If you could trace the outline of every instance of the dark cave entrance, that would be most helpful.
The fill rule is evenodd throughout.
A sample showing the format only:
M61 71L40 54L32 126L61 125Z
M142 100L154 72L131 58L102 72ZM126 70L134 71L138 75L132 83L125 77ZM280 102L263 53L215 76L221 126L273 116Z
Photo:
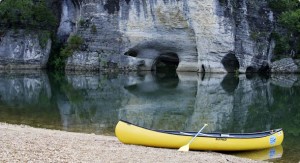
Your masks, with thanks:
M261 66L258 70L258 72L262 74L266 74L270 73L271 69L268 63L264 61L261 65Z
M231 72L231 73L239 70L240 67L239 62L237 58L234 53L228 53L221 61L221 62L226 70L227 72Z
M138 53L138 51L131 49L130 50L124 53L124 55L135 57L137 57Z
M179 64L179 59L177 54L172 52L167 52L169 53L163 53L158 56L154 62L151 69L152 71L161 72L176 72L176 70Z
M246 74L251 74L256 72L256 69L254 67L250 66L246 68Z

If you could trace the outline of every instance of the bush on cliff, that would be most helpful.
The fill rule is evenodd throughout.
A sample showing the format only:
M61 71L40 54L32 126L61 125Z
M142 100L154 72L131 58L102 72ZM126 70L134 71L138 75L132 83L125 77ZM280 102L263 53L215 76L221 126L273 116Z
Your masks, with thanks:
M65 46L62 47L60 46L56 48L55 47L53 48L58 50L56 52L54 55L50 56L50 62L49 64L50 68L57 69L64 69L65 67L65 63L67 58L71 56L76 50L80 50L81 46L83 45L84 41L80 36L76 35L71 35L73 36L70 36Z
M299 6L300 8L300 2L297 0L269 0L269 5L275 13L276 16L280 25L284 28L285 28L285 35L280 34L274 35L276 40L275 55L289 55L295 58L299 57L300 47L300 11Z
M51 30L55 30L56 26L57 26L58 22L56 18L49 8L47 7L46 2L45 0L5 0L0 3L0 23L1 27L11 28L20 29L18 28L25 29L31 28L36 29Z
M48 65L52 65L52 66L56 68L60 68L64 65L64 61L60 55L60 51L62 47L62 44L58 42L55 35L57 28L58 24L58 20L52 10L47 4L47 0L2 0L0 3L0 36L2 30L4 34L7 29L14 29L17 33L19 29L25 29L25 31L33 31L38 34L40 46L43 48L45 48L50 37L52 40L51 54L49 60ZM54 66L53 65L58 65Z
M300 32L300 9L295 9L297 10L283 12L280 16L279 19L280 23L281 23L292 32L296 34L299 34Z
M291 10L297 9L298 4L299 6L299 1L297 0L269 0L269 5L272 9L275 12L281 14L283 12Z

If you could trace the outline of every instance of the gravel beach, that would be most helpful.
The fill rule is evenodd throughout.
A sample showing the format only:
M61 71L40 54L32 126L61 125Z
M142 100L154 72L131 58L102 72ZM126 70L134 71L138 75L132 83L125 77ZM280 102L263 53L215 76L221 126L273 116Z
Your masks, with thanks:
M112 136L106 136L90 134L76 133L46 129L42 129L21 125L13 125L4 123L0 123L0 162L206 162L226 162L237 163L244 162L251 163L256 161L213 152L179 152L173 149L164 149L130 145L126 145L119 142L117 138Z

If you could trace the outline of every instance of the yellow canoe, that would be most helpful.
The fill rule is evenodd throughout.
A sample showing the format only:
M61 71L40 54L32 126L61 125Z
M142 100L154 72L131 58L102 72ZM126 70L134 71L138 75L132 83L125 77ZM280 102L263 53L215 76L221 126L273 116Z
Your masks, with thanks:
M282 129L276 129L270 131L251 133L232 133L228 134L218 133L200 133L194 140L190 145L190 150L199 150L222 151L236 151L255 150L269 148L277 146L281 144L284 138L284 134ZM119 121L115 129L115 133L117 137L122 143L164 148L179 148L182 146L187 144L196 134L196 132L165 131L161 130L152 130L137 126L128 122L123 121Z

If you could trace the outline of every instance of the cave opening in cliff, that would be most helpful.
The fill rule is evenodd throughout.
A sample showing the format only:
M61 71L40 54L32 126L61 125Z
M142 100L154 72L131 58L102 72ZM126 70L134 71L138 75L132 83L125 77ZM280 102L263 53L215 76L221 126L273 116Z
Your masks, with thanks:
M240 66L239 62L237 58L234 53L227 53L229 54L225 55L221 61L221 63L222 63L224 67L227 72L234 72L238 70L239 70Z
M138 53L136 50L132 49L131 49L125 53L123 54L125 55L135 57L137 57Z
M270 69L271 69L269 65L265 60L261 65L261 66L258 70L259 73L262 74L269 74L270 73Z
M247 66L246 73L247 74L252 74L256 72L256 69L254 67L250 66L248 68Z
M179 59L177 54L172 52L166 52L168 53L163 53L158 56L155 60L151 70L153 71L160 72L176 72L176 70L179 64Z

